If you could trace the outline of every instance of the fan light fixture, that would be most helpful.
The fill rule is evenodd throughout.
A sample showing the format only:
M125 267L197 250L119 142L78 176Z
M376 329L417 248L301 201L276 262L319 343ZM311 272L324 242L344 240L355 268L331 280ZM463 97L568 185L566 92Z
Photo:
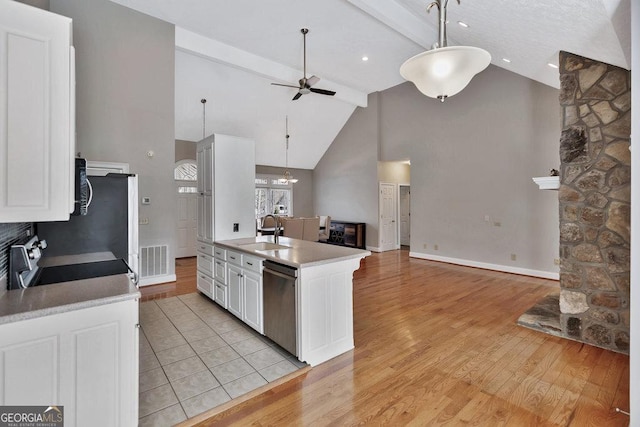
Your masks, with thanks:
M429 97L438 98L443 103L445 99L458 93L466 87L474 76L485 69L491 61L491 55L486 51L477 47L463 46L447 47L446 26L446 11L448 0L437 0L431 2L427 7L427 13L435 5L439 11L439 39L432 49L417 55L407 60L400 68L400 73L402 77L414 83L418 90ZM456 1L460 4L460 0Z
M286 185L290 183L293 184L298 182L298 179L295 179L291 174L288 169L288 153L289 145L288 122L288 116L286 116L285 121L285 128L286 146L285 157L286 161L285 166L285 171L282 178L278 180L280 184Z

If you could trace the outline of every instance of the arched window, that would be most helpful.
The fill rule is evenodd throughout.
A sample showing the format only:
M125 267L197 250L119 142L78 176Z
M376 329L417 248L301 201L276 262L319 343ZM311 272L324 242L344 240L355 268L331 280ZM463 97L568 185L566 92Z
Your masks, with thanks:
M177 162L174 171L174 180L176 181L178 193L197 193L197 164L192 160L182 160Z
M174 179L180 181L197 181L197 166L195 162L191 160L182 160L177 163L174 172Z

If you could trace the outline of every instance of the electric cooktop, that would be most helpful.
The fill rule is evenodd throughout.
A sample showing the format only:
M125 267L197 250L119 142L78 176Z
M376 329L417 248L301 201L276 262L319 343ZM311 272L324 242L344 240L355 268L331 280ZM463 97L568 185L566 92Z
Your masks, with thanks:
M36 286L71 281L128 273L129 270L127 265L123 259L112 260L55 266L41 268L38 275L33 285Z

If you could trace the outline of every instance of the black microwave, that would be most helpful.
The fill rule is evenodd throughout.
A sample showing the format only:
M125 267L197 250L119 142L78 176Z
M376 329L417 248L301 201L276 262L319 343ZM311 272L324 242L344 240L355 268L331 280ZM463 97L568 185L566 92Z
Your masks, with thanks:
M91 187L87 177L86 164L86 159L76 158L75 161L75 195L74 210L70 215L86 215L91 199Z

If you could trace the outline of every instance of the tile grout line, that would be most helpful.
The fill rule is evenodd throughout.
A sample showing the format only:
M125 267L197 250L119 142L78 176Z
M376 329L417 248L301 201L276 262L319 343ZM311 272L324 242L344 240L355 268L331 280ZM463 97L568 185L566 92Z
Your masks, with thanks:
M188 299L184 300L179 296L175 296L175 301L179 301L179 304L171 304L171 307L180 307L180 309L185 308L196 317L196 319L202 322L215 333L215 336L221 339L225 344L238 354L239 357L233 360L241 359L251 367L254 371L223 384L216 376L202 358L200 354L196 351L191 342L187 340L183 333L175 322L170 316L172 309L170 308L164 308L154 300L149 301L146 303L152 303L161 311L164 320L168 320L178 333L184 340L191 350L202 364L207 368L206 370L211 374L227 397L231 400L234 399L225 386L255 373L267 384L271 382L254 366L241 354L212 327L199 313L200 312L195 310ZM225 321L232 321L239 324L237 330L243 330L249 332L252 336L241 340L233 344L254 338L258 339L268 346L255 352L270 348L283 359L262 368L266 369L284 361L286 361L293 365L296 369L300 369L300 367L292 362L286 355L276 349L275 345L271 344L255 333L254 331L250 330L243 325L239 323L238 319L228 316L227 313L222 313L229 319ZM183 412L188 417L186 409L183 403L187 400L193 398L217 388L215 387L195 395L183 400L179 398L173 383L169 378L165 370L165 365L161 364L156 351L152 346L150 341L144 332L144 325L143 328L143 333L154 355L158 360L159 366L165 376L170 387L178 401ZM175 405L175 403L146 415L142 418L150 416L158 412ZM162 385L146 390L149 391L162 386ZM232 329L230 330L223 333L231 332L237 329ZM199 341L207 339L207 337L195 341ZM245 392L249 392L252 390L248 390ZM248 354L254 354L254 352ZM171 363L177 363L178 361ZM190 375L196 375L196 373Z

